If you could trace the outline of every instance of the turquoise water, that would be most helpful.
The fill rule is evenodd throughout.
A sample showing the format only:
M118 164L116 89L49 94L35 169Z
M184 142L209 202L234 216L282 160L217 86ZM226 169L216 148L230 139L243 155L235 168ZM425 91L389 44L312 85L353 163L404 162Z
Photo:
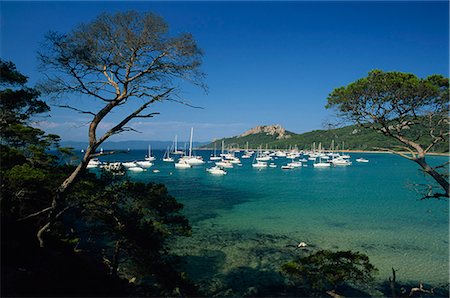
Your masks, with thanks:
M385 280L390 276L392 267L398 270L398 279L405 282L422 282L439 285L449 283L449 210L447 201L429 200L419 200L420 194L414 190L413 184L429 182L414 163L398 156L387 154L351 153L353 166L318 169L310 166L282 171L279 166L287 163L283 157L276 160L277 168L256 169L251 167L252 159L242 159L242 165L227 170L228 174L224 176L214 176L205 171L210 163L190 169L175 169L173 163L164 163L159 160L163 153L156 151L155 155L159 158L153 167L146 172L129 174L132 180L165 183L172 195L185 205L184 213L189 218L194 229L194 239L197 233L253 235L260 234L282 236L296 243L303 241L316 248L339 249L351 249L366 253L379 270L378 280ZM246 260L239 253L255 244L248 242L239 246L239 239L222 250L227 261L221 271L230 270ZM142 159L146 151L135 151L128 154L105 157L105 160L127 160ZM443 163L449 157L429 157L432 163ZM353 160L359 157L369 158L370 163L358 163ZM210 152L200 151L207 161ZM189 240L184 246L199 245ZM204 234L201 241L208 241L208 236ZM160 173L152 173L157 168Z

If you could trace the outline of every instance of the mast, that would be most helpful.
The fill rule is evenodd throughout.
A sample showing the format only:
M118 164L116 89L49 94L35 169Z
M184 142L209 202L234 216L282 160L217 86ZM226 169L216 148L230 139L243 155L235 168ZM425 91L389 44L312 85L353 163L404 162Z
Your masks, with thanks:
M193 131L193 127L191 127L190 139L189 152L189 157L193 156L192 155L192 147Z
M174 151L175 152L179 151L177 149L177 135L175 135Z

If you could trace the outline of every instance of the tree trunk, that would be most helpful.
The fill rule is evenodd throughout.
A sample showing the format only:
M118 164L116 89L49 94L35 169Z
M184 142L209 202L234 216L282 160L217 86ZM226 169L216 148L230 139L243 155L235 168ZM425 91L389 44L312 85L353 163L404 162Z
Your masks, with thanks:
M389 281L390 285L392 298L396 298L396 292L395 288L396 278L396 272L394 268L392 268L392 275L393 273L392 280L390 276L389 278Z
M415 142L409 140L401 136L396 135L395 138L411 148L417 151L417 157L411 159L421 166L425 173L429 175L442 187L444 191L444 195L449 199L449 190L450 188L449 181L447 180L439 173L426 162L425 158L426 152L421 145Z
M115 248L111 263L110 273L112 276L116 276L117 274L119 262L120 246L120 240L117 240L115 246Z
M65 208L60 205L65 195L74 184L79 177L81 173L85 170L90 159L90 156L95 150L98 146L98 144L93 146L89 146L82 160L76 168L70 175L69 177L65 179L63 183L59 186L53 198L51 209L49 213L47 221L44 225L40 227L36 235L38 239L40 247L45 247L45 242L43 236L46 231L51 227L55 220L56 215Z
M448 180L447 180L439 173L427 163L424 156L416 159L414 161L420 165L424 171L426 173L432 177L443 189L446 196L447 197L449 197L449 193L450 185Z

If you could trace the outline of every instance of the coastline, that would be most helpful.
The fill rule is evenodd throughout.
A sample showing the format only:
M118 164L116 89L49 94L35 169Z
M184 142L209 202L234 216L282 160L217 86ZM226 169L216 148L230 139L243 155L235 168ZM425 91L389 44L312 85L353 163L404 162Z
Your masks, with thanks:
M395 153L387 151L366 150L365 150L339 150L339 152L356 153L370 153L377 154L375 153L388 154L395 154ZM432 153L428 153L425 155L436 156L446 156L450 157L450 152L445 153L431 152ZM214 148L195 148L192 150L207 151L214 150ZM398 153L408 154L411 152L403 151L398 151ZM246 150L246 148L237 148L237 150ZM253 150L255 151L259 149L257 149L249 148L249 150ZM280 149L283 150L289 150L287 149Z

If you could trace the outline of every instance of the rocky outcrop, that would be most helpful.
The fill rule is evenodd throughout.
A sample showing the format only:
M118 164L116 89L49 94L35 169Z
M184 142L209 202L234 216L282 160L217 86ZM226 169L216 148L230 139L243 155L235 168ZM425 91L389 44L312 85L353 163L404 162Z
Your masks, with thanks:
M291 136L281 125L277 124L276 125L262 126L257 126L249 130L238 136L239 137L244 137L250 135L263 133L267 135L276 136L276 139L286 139L291 137Z

